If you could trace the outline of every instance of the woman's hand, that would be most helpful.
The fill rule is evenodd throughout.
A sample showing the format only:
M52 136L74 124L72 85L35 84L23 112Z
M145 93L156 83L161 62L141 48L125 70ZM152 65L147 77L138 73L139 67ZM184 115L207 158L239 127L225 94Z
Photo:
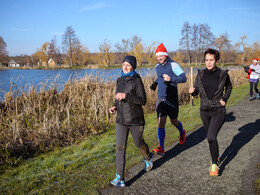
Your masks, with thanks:
M195 92L195 88L194 87L190 87L189 90L190 95L191 94Z
M117 110L116 106L114 106L110 108L109 109L110 114L115 114Z
M222 106L225 106L226 104L226 102L221 99L219 102L220 102Z
M115 99L119 100L120 101L126 98L126 94L124 93L117 93L115 97Z

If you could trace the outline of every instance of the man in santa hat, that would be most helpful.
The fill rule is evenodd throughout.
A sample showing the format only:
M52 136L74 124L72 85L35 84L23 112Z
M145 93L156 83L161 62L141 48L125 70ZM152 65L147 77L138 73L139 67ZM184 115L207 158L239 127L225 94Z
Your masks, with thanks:
M255 90L256 94L256 98L259 99L260 99L260 94L257 87L259 81L260 71L260 65L258 63L258 58L255 58L253 61L253 65L252 63L249 67L250 73L249 79L250 85L250 101L254 100L255 98L253 96L253 89Z
M165 127L167 116L169 116L172 124L179 130L180 135L179 140L179 144L181 145L185 143L185 131L182 124L178 119L179 108L177 84L186 82L186 77L184 72L179 65L179 64L170 59L168 55L167 50L162 43L156 48L156 56L158 63L155 68L156 68L157 78L150 88L155 91L158 84L158 94L156 103L156 107L158 123L158 132L157 130L158 135L159 145L157 149L154 149L154 152L161 155L165 154L164 148L165 132Z

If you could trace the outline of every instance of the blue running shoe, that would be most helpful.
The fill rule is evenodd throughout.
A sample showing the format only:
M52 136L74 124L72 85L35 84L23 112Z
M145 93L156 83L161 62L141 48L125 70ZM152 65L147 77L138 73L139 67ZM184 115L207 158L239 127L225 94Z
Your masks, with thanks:
M260 93L257 93L256 96L257 99L260 99Z
M255 98L254 97L250 97L250 101L253 101Z
M153 153L149 154L151 155L150 161L144 160L145 164L145 166L144 170L148 172L149 171L152 169L153 165Z
M119 177L121 176L116 173L116 178L112 181L110 181L110 185L111 184L117 187L125 187L125 183L121 177Z

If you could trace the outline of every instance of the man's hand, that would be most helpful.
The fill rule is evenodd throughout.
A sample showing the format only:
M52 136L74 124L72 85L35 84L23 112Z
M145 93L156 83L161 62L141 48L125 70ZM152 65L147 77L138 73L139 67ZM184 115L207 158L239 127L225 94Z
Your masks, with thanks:
M164 73L162 77L165 79L163 80L169 82L171 78L170 77L169 75L165 74Z

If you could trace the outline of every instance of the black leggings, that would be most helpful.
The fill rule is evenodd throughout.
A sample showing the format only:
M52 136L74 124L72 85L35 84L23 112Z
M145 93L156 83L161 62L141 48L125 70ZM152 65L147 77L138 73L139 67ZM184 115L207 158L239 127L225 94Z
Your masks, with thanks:
M217 164L217 159L219 155L219 149L217 139L217 135L221 128L224 123L226 112L226 111L225 107L224 107L217 110L211 111L202 111L200 112L201 118L205 128L207 134L207 138L209 145L210 152L212 161L212 163Z
M255 91L257 94L259 92L257 88L258 83L250 82L250 95L252 98L253 94L253 87Z
M122 125L118 123L116 123L116 164L117 174L121 176L121 178L124 178L125 157L125 153L126 149L128 136L129 132L130 131L134 141L135 145L140 151L143 155L145 160L150 160L150 154L148 146L145 142L143 136L144 126L130 126Z

